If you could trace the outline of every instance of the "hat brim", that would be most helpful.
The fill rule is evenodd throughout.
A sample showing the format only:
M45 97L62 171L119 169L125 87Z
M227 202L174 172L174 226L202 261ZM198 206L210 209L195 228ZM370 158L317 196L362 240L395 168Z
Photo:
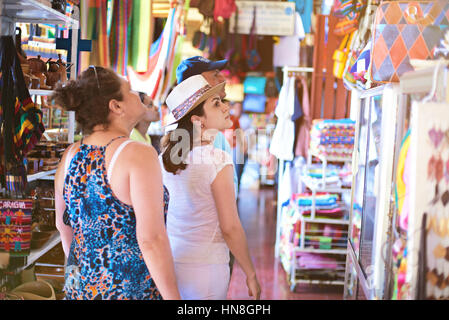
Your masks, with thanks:
M181 120L190 112L200 104L212 96L216 94L219 94L224 88L226 83L224 82L223 82L219 84L212 87L201 96L185 113L183 116L178 119L177 120L173 118L170 122L166 124L163 128L173 125L177 123Z
M225 60L216 61L209 64L208 72L209 71L218 69L219 70L220 70L224 69L228 62L229 61L225 59Z

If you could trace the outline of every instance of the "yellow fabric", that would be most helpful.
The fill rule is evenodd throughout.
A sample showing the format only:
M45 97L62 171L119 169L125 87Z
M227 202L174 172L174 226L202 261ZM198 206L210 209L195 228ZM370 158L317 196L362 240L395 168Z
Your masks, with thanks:
M149 135L147 134L145 134L145 137L143 136L142 135L138 130L134 128L131 133L129 138L135 141L142 142L151 145L151 139Z
M402 209L406 192L406 186L403 180L403 176L406 159L410 144L410 135L409 135L404 142L401 148L398 161L397 174L396 178L397 182L397 197L398 213L400 216Z

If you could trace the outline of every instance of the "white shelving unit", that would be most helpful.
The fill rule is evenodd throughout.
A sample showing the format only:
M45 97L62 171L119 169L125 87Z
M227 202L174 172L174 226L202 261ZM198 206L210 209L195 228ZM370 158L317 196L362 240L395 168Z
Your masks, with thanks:
M72 63L70 74L70 79L76 79L77 61L76 62L77 53L77 43L79 28L78 13L74 13L73 18L67 16L36 0L0 0L0 36L10 35L14 37L16 23L36 23L62 25L72 28L72 44L71 53L76 61L67 61ZM26 258L24 266L15 269L16 274L36 261L60 242L60 236L58 231L54 231L49 240L41 248L32 250ZM53 180L56 170L51 170L30 175L28 175L28 181L35 181L40 179ZM75 117L73 112L69 112L69 133L68 142L72 143L74 139ZM41 90L29 90L31 97L42 96L47 96L51 94L52 90ZM4 284L4 279L0 279L0 285Z
M329 162L351 163L351 157L330 157L314 153L309 150L306 166L306 173L311 167L313 157L317 159L321 162L322 178L313 178L306 174L301 176L298 183L303 183L306 188L310 190L312 197L311 206L303 208L299 207L295 208L295 214L291 217L283 217L283 208L278 209L278 233L276 255L279 254L282 263L288 275L291 290L294 291L296 285L302 283L311 284L344 285L345 267L345 260L347 253L347 240L349 233L349 221L347 213L341 218L325 218L317 217L316 195L320 192L326 192L332 194L351 194L351 188L344 188L341 182L335 183L330 182L327 176L327 168ZM334 279L304 279L313 269L308 270L298 265L297 257L297 253L308 253L332 255L336 255L341 257L341 261L337 260L337 269L331 268L328 269L330 275L334 275ZM306 237L311 236L315 236L306 230L308 224L319 224L338 225L343 228L342 235L338 239L334 236L329 236L332 238L331 249L317 248L306 246ZM295 245L285 239L281 240L282 228L287 228L287 232L291 232L288 226L293 225L299 221L301 225L298 245ZM344 205L343 201L337 201L340 208L349 213L349 208ZM325 273L326 267L319 271ZM307 216L302 213L307 210Z
M49 177L54 176L56 169L55 169L47 171L39 172L35 174L28 175L27 178L28 182L34 181L42 179L45 179Z
M45 254L53 248L60 243L61 239L60 240L60 235L58 231L54 231L50 238L49 239L46 244L44 244L41 248L37 249L32 249L26 259L26 264L22 267L16 270L16 272L21 271L34 263Z
M31 96L48 96L52 94L54 92L51 90L35 89L30 89L29 92Z

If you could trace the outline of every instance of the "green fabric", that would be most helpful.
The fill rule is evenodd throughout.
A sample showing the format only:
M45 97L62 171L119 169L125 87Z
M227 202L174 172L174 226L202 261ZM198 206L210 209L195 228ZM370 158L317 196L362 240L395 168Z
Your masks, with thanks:
M152 145L151 139L149 135L147 133L144 138L138 130L134 128L131 133L129 138L135 141L142 142L147 144Z
M133 5L131 23L131 35L130 55L129 57L131 66L138 72L147 72L148 64L150 45L150 32L151 22L148 17L151 10L150 1L144 0L134 0Z

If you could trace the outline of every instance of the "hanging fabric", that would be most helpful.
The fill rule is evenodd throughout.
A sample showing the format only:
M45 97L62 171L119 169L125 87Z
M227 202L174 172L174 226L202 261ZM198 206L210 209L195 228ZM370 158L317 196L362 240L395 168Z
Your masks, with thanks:
M1 164L2 180L2 185L6 187L6 191L10 196L14 193L17 196L23 196L26 185L26 171L23 162L23 158L35 145L40 139L45 129L42 122L42 113L34 104L30 96L24 80L19 58L17 54L12 36L1 36L0 41L1 83L0 107L2 138L0 147L3 160Z
M289 0L289 2L295 2L295 10L300 14L301 18L304 28L305 33L311 33L312 18L313 8L313 0Z
M300 85L302 89L302 108L303 116L299 120L298 124L299 128L296 139L295 156L301 156L307 159L310 139L310 132L312 125L312 119L310 113L309 88L308 88L307 79L303 77L299 77Z
M231 17L232 13L236 11L237 7L235 3L235 0L215 0L214 17L215 20L219 20L219 17L222 17L224 19L228 19Z
M246 52L247 63L250 70L255 70L260 64L262 59L261 58L257 50L257 37L256 30L257 10L255 6L254 5L253 12L253 18L251 27L250 31L248 49L247 54Z
M147 93L153 100L157 100L158 96L161 91L161 80L164 81L164 76L171 54L174 49L176 42L176 38L179 33L179 27L176 19L175 21L176 8L172 8L169 13L165 27L159 38L155 41L151 47L147 71L143 73L139 73L131 66L127 66L128 78L134 90Z
M130 65L138 72L144 72L148 70L148 58L151 45L150 41L151 23L149 17L151 14L151 1L143 0L133 0L132 11L132 16L130 22L132 30L130 41Z
M282 87L280 92L277 106L275 110L275 114L277 117L277 123L275 128L270 146L269 152L281 160L293 160L294 156L293 152L295 135L295 130L294 123L291 119L294 113L295 82L295 78L288 77Z
M128 26L131 17L133 0L114 0L112 16L113 16L109 43L110 44L111 66L116 72L122 75L126 75L126 67L128 64L128 47L130 36L129 38Z
M110 67L109 44L107 23L108 1L98 0L89 0L88 4L89 8L88 13L89 17L88 26L88 36L92 41L92 51L90 55L90 64L96 65L100 65L104 67Z

